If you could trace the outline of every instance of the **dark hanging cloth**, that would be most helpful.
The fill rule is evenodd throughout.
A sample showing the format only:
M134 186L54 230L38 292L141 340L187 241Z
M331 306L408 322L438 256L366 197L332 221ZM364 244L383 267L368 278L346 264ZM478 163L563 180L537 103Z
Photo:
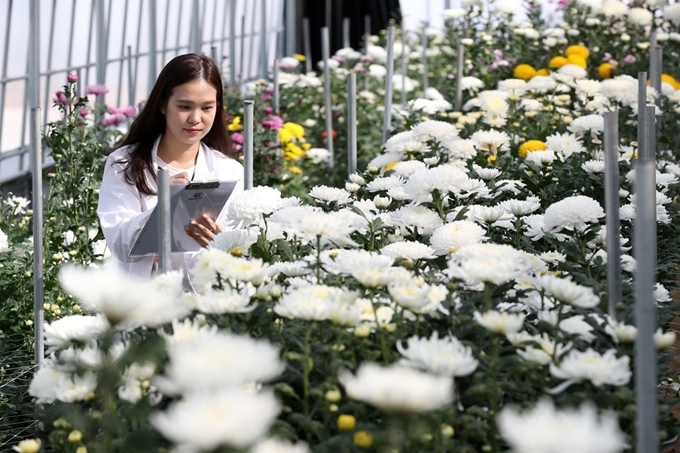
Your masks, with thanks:
M377 34L382 30L386 29L391 19L395 20L398 25L402 19L399 0L303 0L302 17L308 17L310 24L310 37L313 68L317 69L316 63L321 60L321 28L330 23L330 54L332 55L339 49L343 47L343 19L347 16L350 20L350 47L360 51L363 47L363 36L365 32L365 16L370 16L370 34ZM302 52L303 46L301 40L297 47Z

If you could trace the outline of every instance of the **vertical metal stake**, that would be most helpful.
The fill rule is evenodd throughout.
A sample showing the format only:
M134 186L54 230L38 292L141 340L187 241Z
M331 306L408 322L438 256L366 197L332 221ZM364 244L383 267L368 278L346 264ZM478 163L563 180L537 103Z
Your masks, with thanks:
M345 48L349 48L350 46L350 18L348 17L344 17L343 20L343 47Z
M230 76L229 81L232 88L236 85L236 42L235 44L236 36L235 30L236 22L236 0L230 0L229 35L229 58Z
M384 144L387 140L390 132L391 122L393 87L394 57L394 49L395 27L394 23L388 26L387 55L387 70L385 82L385 96L384 109L382 143Z
M619 153L618 112L605 112L604 117L604 141L605 163L605 195L606 229L607 273L608 295L608 313L611 318L616 319L616 306L622 299L621 267L620 258L620 230L619 207Z
M273 66L273 93L274 113L279 116L280 110L280 100L279 77L279 60L275 58Z
M159 238L160 242L158 268L159 274L165 273L171 271L171 262L170 258L172 237L172 223L170 209L170 190L169 173L159 166L157 174L159 222Z
M34 294L34 354L36 367L41 367L44 359L44 279L43 266L44 256L43 205L43 189L42 168L43 164L42 155L41 125L40 123L41 111L40 107L32 107L31 112L31 139L32 161L32 197L33 219L33 242L34 250L33 254Z
M243 150L244 154L244 185L246 191L253 187L253 157L254 149L253 145L254 139L254 100L246 100L243 102L244 114L244 146Z
M309 18L305 17L303 20L303 51L305 55L305 73L309 73L313 70L312 65L311 44L310 29L310 25Z
M107 58L106 51L106 46L107 32L105 22L105 0L97 0L97 59L96 64L97 84L102 85L106 85L106 62ZM105 104L105 95L97 95L97 105L103 108Z
M330 154L328 165L331 170L334 168L334 164L333 129L333 114L331 100L331 87L330 72L328 62L330 59L330 46L329 27L322 27L321 31L322 35L322 59L324 63L323 72L324 70L325 108L325 112L326 138L327 148Z
M347 116L348 126L348 176L356 173L357 165L357 136L356 87L356 74L354 71L350 71L348 79L348 112Z
M157 25L156 0L150 0L149 5L149 62L148 85L147 93L150 94L156 81L157 73Z

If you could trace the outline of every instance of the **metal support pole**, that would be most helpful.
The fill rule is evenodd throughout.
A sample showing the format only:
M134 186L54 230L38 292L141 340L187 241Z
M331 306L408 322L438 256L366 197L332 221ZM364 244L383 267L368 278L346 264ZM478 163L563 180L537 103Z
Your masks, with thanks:
M97 0L97 43L96 79L98 85L106 85L106 61L107 57L106 46L107 32L105 22L105 0ZM103 107L105 104L105 95L97 95L97 102L98 106Z
M656 256L656 185L655 178L656 164L653 151L653 146L655 139L654 106L639 106L646 118L644 136L638 138L640 145L637 161L635 167L636 217L634 225L634 249L637 262L635 285L635 322L638 330L635 343L635 382L637 413L637 452L659 452L657 401L657 354L653 337L656 321L656 309L653 294L655 282Z
M243 150L244 154L244 187L246 191L253 188L253 157L254 149L253 145L254 139L254 100L246 100L243 102L244 114L244 146Z
M407 76L406 63L406 30L402 21L401 29L402 33L401 42L402 42L401 63L401 74L402 78L401 83L401 106L404 110L406 107L407 100L406 89L406 80Z
M262 0L261 5L261 19L260 42L261 73L261 78L266 78L268 71L267 39L268 34L267 25L267 4L266 0Z
M40 103L40 89L39 87L40 67L40 9L39 0L31 0L30 7L30 29L29 52L28 60L29 74L28 86L29 95L28 97L31 107L39 107Z
M157 23L156 0L150 0L149 3L149 63L148 86L147 93L150 93L155 83L158 72L157 71Z
M651 44L649 48L649 70L650 86L660 93L661 85L661 68L659 58L659 49L656 30L652 30L650 38Z
M368 50L370 41L371 29L371 15L364 15L364 55L368 57ZM364 91L368 90L368 71L365 70L363 80L363 89Z
M217 66L219 69L220 67L220 63L218 57L218 50L217 46L211 46L211 58Z
M230 82L230 86L233 87L236 85L236 42L235 44L236 36L235 30L236 22L236 0L230 0L229 37L229 58L230 76L229 80Z
M42 149L40 116L42 110L38 107L32 107L31 112L31 139L32 161L32 197L33 219L33 278L34 300L34 353L36 367L41 367L44 359L44 278L43 268L44 254L43 208Z
M422 56L423 68L424 66L423 75L423 93L429 88L429 65L427 53L429 42L428 37L426 31L428 24L429 23L425 23L423 28L422 41L423 52Z
M159 232L159 239L160 245L159 250L158 273L161 274L171 271L171 262L170 258L172 237L172 225L170 203L170 190L169 173L159 166L157 174L158 190Z
M643 148L645 144L640 142L644 136L645 130L645 107L647 103L646 99L647 88L646 84L647 78L647 72L642 71L638 73L638 110L637 114L638 126L637 130L638 146L638 154L642 146Z
M285 26L286 38L286 55L290 56L296 53L296 29L297 31L296 22L296 0L286 0L286 22ZM311 54L305 52L305 56L309 59L311 58Z
M605 112L604 117L604 141L605 163L605 193L606 231L607 271L608 297L608 315L616 320L616 306L622 299L621 267L620 256L620 230L619 207L619 151L618 112Z
M350 18L348 17L344 17L343 20L343 47L345 48L349 48L350 46Z
M279 115L280 111L280 100L279 77L279 60L275 58L273 65L273 107L275 115Z
M305 17L303 20L303 51L305 55L305 73L309 73L313 70L312 65L311 44L310 29L310 25L309 18Z
M128 97L129 105L134 105L135 103L136 92L134 76L134 71L132 65L133 60L132 55L132 46L128 44L127 49L127 56L128 78Z
M191 20L190 47L192 52L197 54L201 54L202 42L202 31L199 14L200 14L200 9L199 0L193 0L192 5Z
M322 35L322 59L324 63L323 72L324 72L325 106L324 116L325 114L326 138L327 148L330 154L328 165L331 170L334 168L334 164L333 131L333 124L331 98L331 87L330 72L328 63L330 59L330 46L329 27L322 27L321 31Z
M387 140L390 132L392 103L393 87L394 57L394 48L395 26L393 23L388 26L387 55L387 70L385 82L385 96L384 109L383 126L382 143L384 144Z
M350 71L348 79L348 111L347 115L348 127L348 143L347 147L348 151L348 175L356 174L357 162L357 136L356 89L356 74L354 71Z
M246 17L244 13L241 17L241 28L240 51L238 79L239 88L242 85L245 75L245 67L244 63L245 59L244 54L245 56L245 29Z

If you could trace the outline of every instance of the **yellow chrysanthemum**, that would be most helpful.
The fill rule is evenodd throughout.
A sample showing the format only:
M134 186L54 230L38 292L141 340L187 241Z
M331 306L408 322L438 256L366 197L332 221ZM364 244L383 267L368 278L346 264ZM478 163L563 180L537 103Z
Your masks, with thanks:
M239 131L243 129L242 125L240 123L241 119L240 116L236 116L232 121L227 127L229 131L234 132Z
M546 76L550 75L550 70L549 70L545 68L540 68L536 73L536 75L541 76Z
M531 152L542 150L547 150L547 145L543 141L537 140L528 140L521 145L518 152L519 156L524 158Z
M548 65L549 67L554 69L558 69L567 64L568 62L567 58L563 56L555 56L550 60Z
M305 132L303 126L300 125L296 123L290 122L285 122L283 126L283 128L289 131L294 138L296 138L300 139L304 137Z
M294 54L293 53L293 58L294 58L299 61L302 62L306 61L306 56L301 54L296 54L298 53Z
M582 58L586 59L588 58L590 54L589 50L585 47L580 45L572 45L567 48L564 54L568 57L573 55L577 55L582 57Z
M615 68L611 63L602 63L598 68L598 73L601 79L607 79L612 77L612 73Z
M674 87L675 91L676 90L680 89L680 83L678 83L674 77L668 74L663 74L662 73L661 78L662 83L666 83Z
M518 64L514 69L514 76L523 80L528 81L536 75L536 71L531 65L527 64Z
M279 142L283 143L287 143L292 141L293 140L293 136L289 130L284 128L280 128L282 129L279 129Z
M303 142L305 143L302 143L302 147L305 151L310 149L313 146L309 143L307 142Z
M292 165L287 167L288 171L289 171L292 173L298 174L302 174L303 172L303 171L300 167L294 166L293 167Z
M285 148L285 157L290 160L297 160L301 158L306 156L306 152L302 148L292 142L288 142Z
M567 57L567 59L569 64L573 64L585 69L587 68L587 62L585 58L583 56L574 54Z

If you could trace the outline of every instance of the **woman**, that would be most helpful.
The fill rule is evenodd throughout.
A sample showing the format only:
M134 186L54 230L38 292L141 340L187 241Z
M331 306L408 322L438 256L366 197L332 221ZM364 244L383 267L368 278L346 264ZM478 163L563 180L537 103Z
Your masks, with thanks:
M223 114L223 90L221 77L218 68L210 58L193 53L174 57L162 70L143 109L132 124L120 148L108 156L99 196L98 214L103 232L114 259L127 274L149 278L155 271L157 256L130 257L130 250L157 203L156 170L160 167L169 172L171 183L187 183L191 181L238 180L232 196L243 190L243 166L229 156L229 141ZM225 230L227 205L216 219L205 216L185 227L186 233L205 248L217 234ZM173 253L171 260L173 269L190 269L199 252ZM190 287L185 277L185 287Z

